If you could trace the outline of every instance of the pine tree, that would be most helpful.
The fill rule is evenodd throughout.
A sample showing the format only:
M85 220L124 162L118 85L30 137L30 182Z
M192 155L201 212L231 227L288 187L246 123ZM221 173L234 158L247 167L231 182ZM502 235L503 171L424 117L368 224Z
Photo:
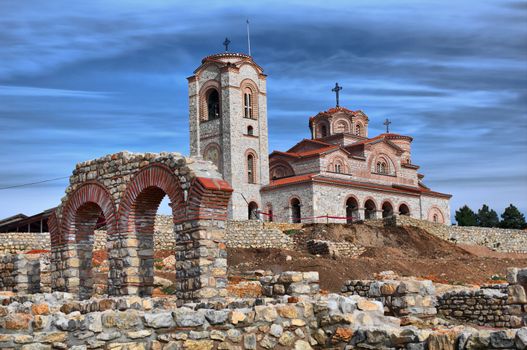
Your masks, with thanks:
M455 216L456 221L459 226L476 226L477 224L477 218L475 213L466 205L463 206L463 207L456 211Z
M503 228L520 229L526 228L527 226L526 222L525 217L514 205L510 204L504 211L501 215L502 220L499 225Z
M491 209L485 204L484 204L481 209L478 210L477 217L477 225L483 227L498 227L500 223L498 215L495 211Z

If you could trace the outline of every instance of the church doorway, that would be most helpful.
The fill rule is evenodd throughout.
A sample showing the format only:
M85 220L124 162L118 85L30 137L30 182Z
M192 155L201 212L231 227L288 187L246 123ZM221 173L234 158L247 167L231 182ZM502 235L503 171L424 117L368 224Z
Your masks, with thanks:
M375 203L371 200L367 200L365 204L365 218L368 219L375 219L376 217L376 208Z
M399 215L404 215L408 216L410 215L410 211L407 205L405 204L401 204L399 207Z
M256 220L259 218L258 215L258 204L255 202L250 202L248 206L248 219L251 220Z
M352 197L351 197L347 199L346 204L346 220L347 224L352 224L354 220L358 219L357 218L358 207L358 203L356 199Z
M385 218L391 217L393 214L393 209L392 205L388 202L385 202L382 206L382 217Z
M295 198L294 197L291 201L291 212L292 222L295 223L300 223L301 221L301 205L299 199Z

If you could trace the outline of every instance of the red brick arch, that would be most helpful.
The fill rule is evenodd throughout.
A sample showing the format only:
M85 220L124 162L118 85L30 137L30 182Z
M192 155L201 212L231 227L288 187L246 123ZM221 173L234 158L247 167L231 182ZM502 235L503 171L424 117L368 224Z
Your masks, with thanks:
M152 207L155 203L156 211L158 206L165 194L169 197L171 203L174 216L174 221L181 214L180 212L185 203L185 200L179 179L170 168L162 164L153 164L137 172L128 184L119 206L119 228L121 232L134 232L134 221L140 213L136 211L148 208L141 208L142 205ZM137 203L139 199L142 203Z
M108 235L114 235L117 231L116 211L114 201L111 195L103 185L97 182L87 182L73 192L69 197L66 203L62 214L61 227L61 238L58 242L69 243L75 242L75 234L77 215L80 208L90 203L96 204L100 209L104 215L106 223Z

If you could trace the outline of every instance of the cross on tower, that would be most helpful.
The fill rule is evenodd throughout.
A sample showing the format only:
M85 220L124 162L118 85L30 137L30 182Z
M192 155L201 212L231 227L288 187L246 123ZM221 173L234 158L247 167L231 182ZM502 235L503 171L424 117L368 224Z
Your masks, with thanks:
M335 87L331 90L336 93L336 107L339 107L339 91L342 90L342 87L338 85L338 81L335 85Z
M392 122L387 118L386 118L383 124L384 125L386 126L386 133L389 133L389 126Z
M231 42L227 37L226 37L223 43L223 44L225 47L225 52L229 51L228 50L228 47Z

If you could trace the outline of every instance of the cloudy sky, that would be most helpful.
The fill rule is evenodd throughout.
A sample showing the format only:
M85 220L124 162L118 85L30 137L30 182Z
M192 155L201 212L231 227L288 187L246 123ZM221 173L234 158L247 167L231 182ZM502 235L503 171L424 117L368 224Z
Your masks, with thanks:
M139 152L177 151L188 154L187 80L204 56L222 51L225 36L230 37L232 51L246 52L245 19L250 18L252 54L268 75L269 138L270 148L284 150L308 135L307 118L334 105L331 89L337 80L343 87L340 104L354 110L361 109L370 116L370 137L383 131L382 121L387 117L393 121L392 131L413 136L413 160L425 175L425 183L436 190L453 194L453 210L466 203L476 209L486 202L500 213L511 202L527 213L527 2L510 0L480 1L355 0L339 1L289 1L267 2L243 1L185 3L159 0L77 1L0 0L0 188L68 176L77 162L122 150ZM0 190L0 218L19 213L33 214L58 204L67 183L66 179L31 186Z

